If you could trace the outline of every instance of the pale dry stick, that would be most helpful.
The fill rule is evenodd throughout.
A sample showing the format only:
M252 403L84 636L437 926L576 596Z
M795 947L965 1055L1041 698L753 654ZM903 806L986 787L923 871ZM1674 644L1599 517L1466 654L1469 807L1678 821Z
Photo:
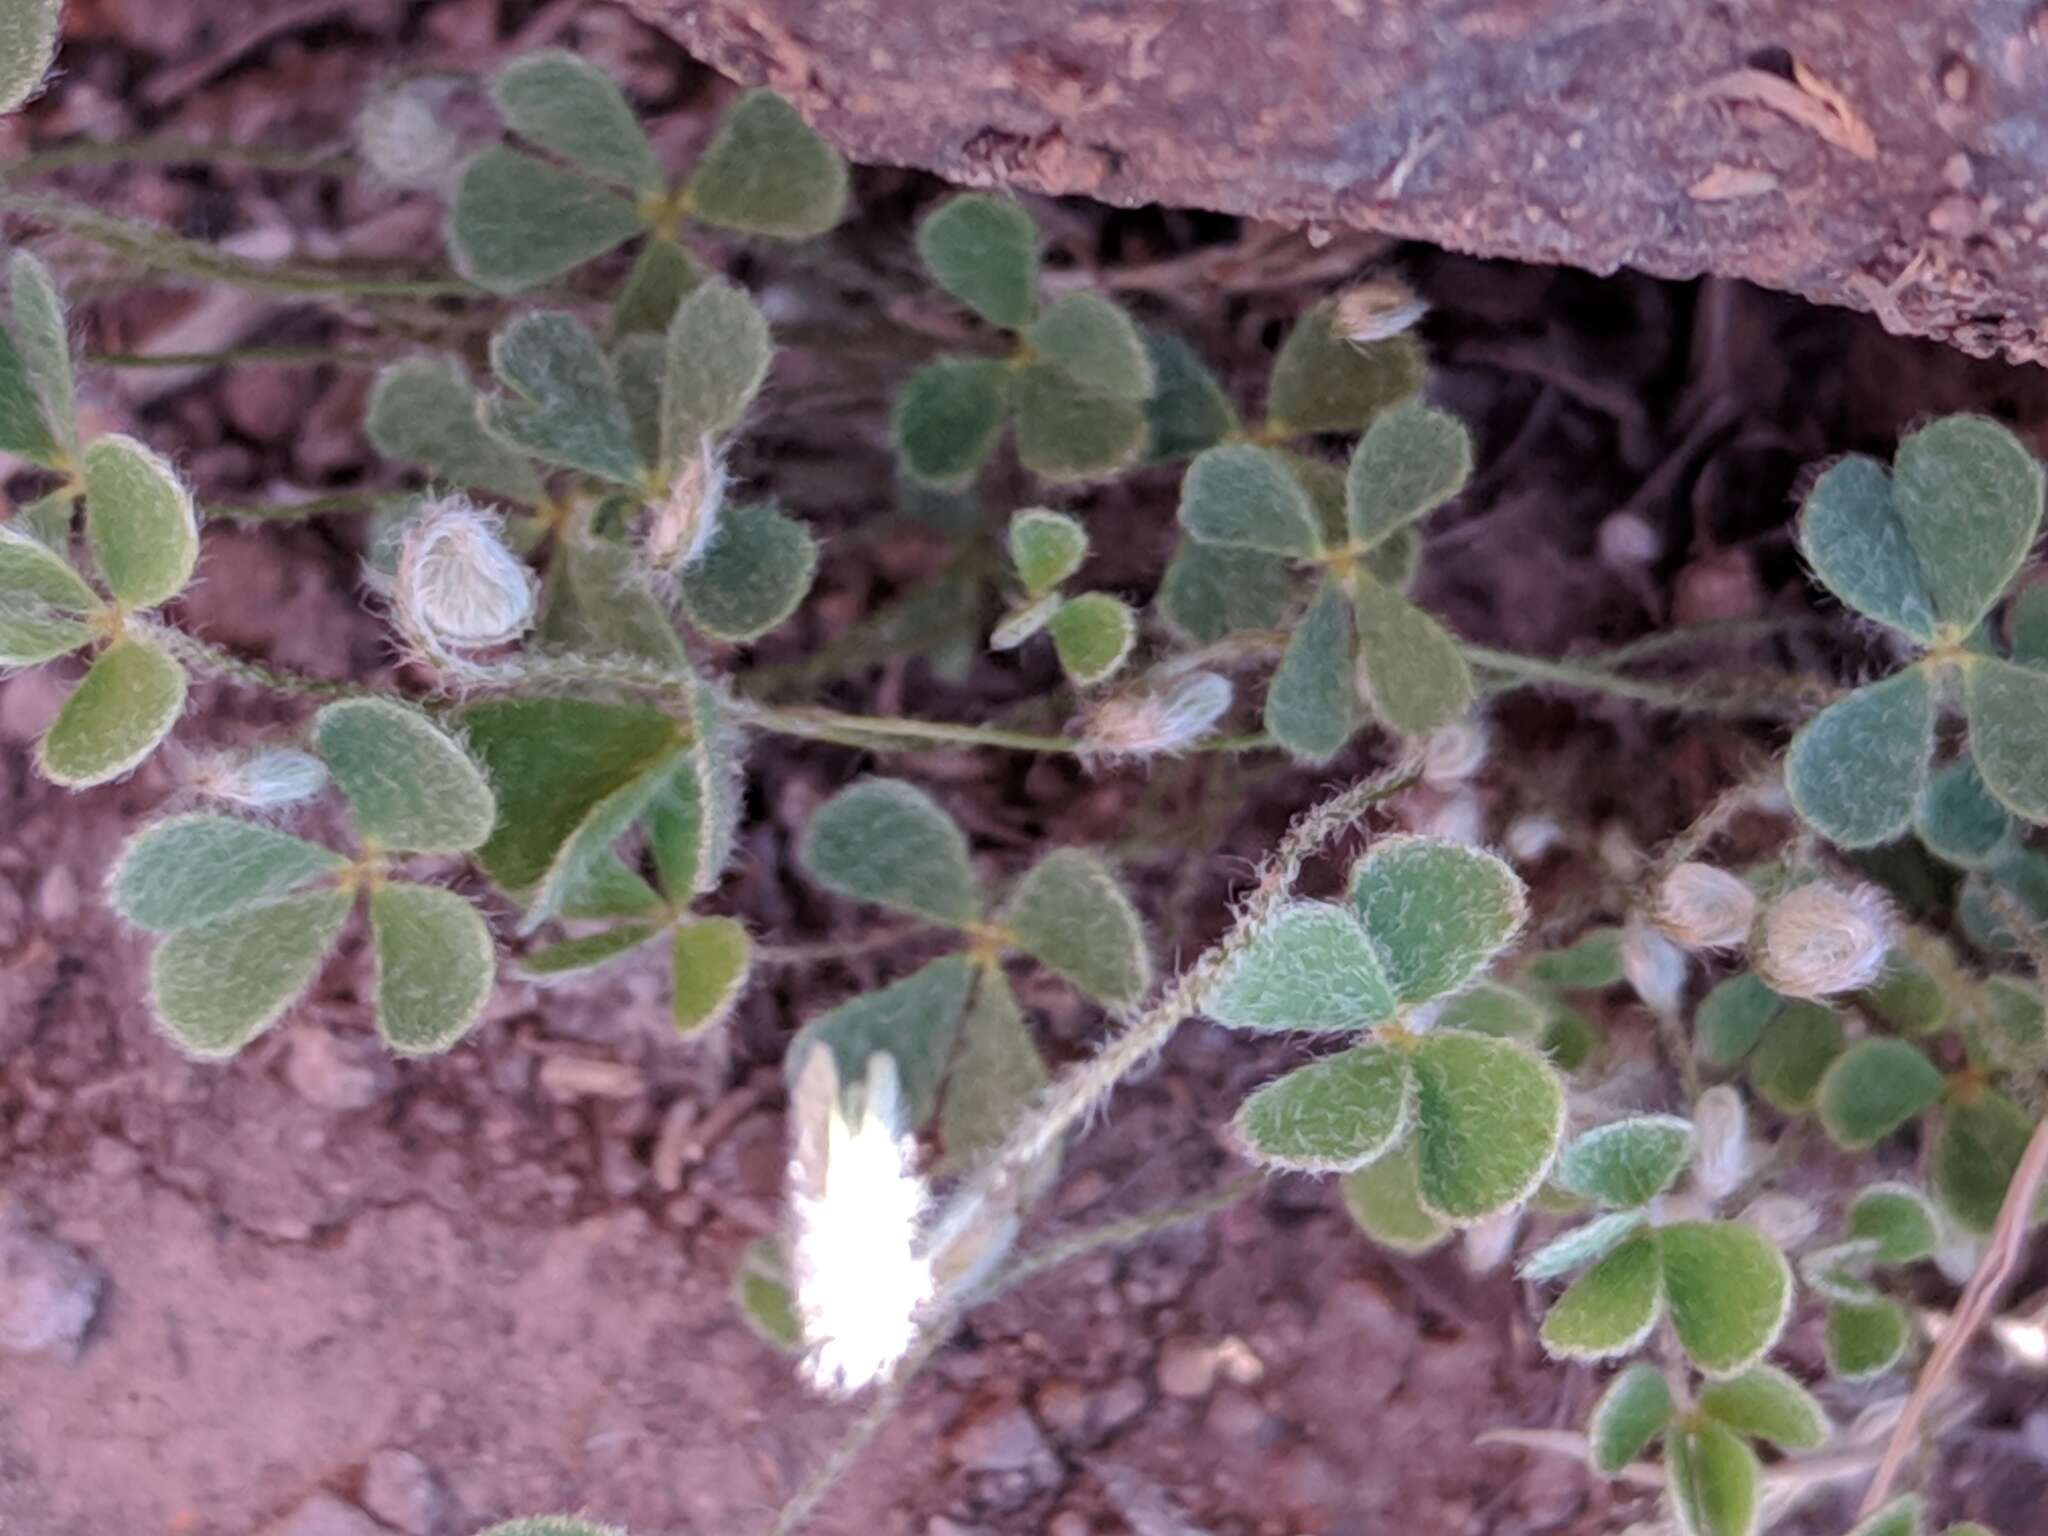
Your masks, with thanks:
M1918 1378L1859 1509L1857 1520L1866 1519L1884 1503L1917 1439L1919 1426L1948 1375L1952 1374L1970 1343L1995 1311L1998 1298L2018 1266L2026 1238L2029 1219L2048 1170L2048 1119L2037 1123L1998 1214L1986 1252L1968 1283L1948 1326Z

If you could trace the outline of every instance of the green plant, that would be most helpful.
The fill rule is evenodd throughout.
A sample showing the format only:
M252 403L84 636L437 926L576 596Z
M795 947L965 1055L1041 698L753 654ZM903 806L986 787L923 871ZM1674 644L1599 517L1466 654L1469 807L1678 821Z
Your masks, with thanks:
M1917 1530L1918 1496L1890 1497L1934 1391L1995 1308L2028 1230L2048 1212L2048 1020L2039 997L2048 860L2028 839L2048 813L2048 586L2011 592L2040 532L2042 473L2011 431L1979 417L1933 421L1902 441L1892 471L1859 457L1829 467L1799 513L1799 545L1816 574L1905 664L1800 719L1787 744L1626 879L1593 872L1568 912L1541 913L1507 861L1450 837L1373 830L1354 846L1341 893L1317 895L1311 860L1415 792L1455 797L1484 763L1482 697L1532 684L1782 724L1811 683L1639 673L1645 650L1563 662L1469 645L1420 604L1424 522L1465 490L1475 454L1466 426L1429 403L1411 296L1382 287L1307 309L1280 344L1253 424L1188 345L1040 268L1038 226L1022 204L975 192L941 202L915 237L926 271L975 321L903 377L890 427L909 505L956 544L945 579L780 672L749 649L799 614L829 547L772 502L739 495L734 454L778 365L774 327L745 291L679 242L685 226L790 240L827 232L846 208L846 167L773 95L741 95L688 175L672 181L616 86L570 53L514 58L489 83L511 144L467 154L403 83L373 97L358 127L373 172L452 191L448 241L459 273L378 279L316 267L262 268L47 198L7 204L156 268L275 291L448 302L453 345L385 365L366 409L372 444L427 480L371 514L370 587L421 688L303 677L250 662L192 632L178 606L206 551L201 512L166 456L126 436L81 434L63 299L39 258L15 252L0 343L0 449L32 465L41 494L0 527L0 666L85 666L35 752L45 777L81 791L135 771L178 727L194 673L295 701L295 726L185 764L183 789L214 802L144 826L109 873L112 908L155 939L151 1007L169 1040L195 1057L229 1057L288 1012L366 908L377 1028L399 1054L450 1050L484 1017L506 934L520 975L556 985L660 946L678 1035L716 1031L764 967L794 959L716 907L740 851L753 743L777 735L879 756L978 750L1062 756L1161 778L1258 760L1278 771L1345 760L1354 782L1299 813L1218 937L1162 980L1144 902L1101 849L976 847L937 796L906 777L865 774L811 810L795 858L818 890L896 919L863 949L916 944L921 958L805 1021L787 1045L792 1210L782 1239L749 1246L733 1285L743 1315L827 1392L879 1391L847 1441L776 1521L793 1530L971 1306L1068 1255L1205 1215L1247 1187L1014 1252L1074 1133L1191 1018L1311 1050L1237 1106L1230 1140L1260 1173L1328 1174L1367 1239L1410 1254L1462 1237L1477 1269L1519 1246L1523 1281L1553 1286L1538 1337L1561 1362L1614 1363L1570 1449L1600 1475L1662 1484L1672 1521L1691 1536L1751 1536L1813 1452L1873 1475L1859 1536ZM992 723L870 715L780 699L887 657L1020 649L1049 634L1059 680ZM1879 1281L1927 1261L1967 1287L1887 1446L1851 1442L1774 1354L1802 1302L1816 1304L1836 1386L1881 1381L1913 1354L1915 1313ZM1145 608L1074 584L1107 531L1083 503L982 518L1009 468L1054 487L1124 475L1175 507L1179 541ZM1015 967L1039 967L1115 1026L1057 1071L1035 1034ZM1911 834L1954 892L1914 907L1856 854ZM32 89L48 34L32 7L27 54L0 24L0 103ZM1769 851L1743 869L1712 858L1738 818ZM558 1517L511 1523L492 1536L607 1536ZM1245 679L1263 690L1257 719L1227 734ZM988 634L983 596L1002 581L1014 601ZM644 238L623 284L599 262ZM1812 1156L1848 1177L1802 1179ZM1919 1178L1887 1176L1915 1148Z

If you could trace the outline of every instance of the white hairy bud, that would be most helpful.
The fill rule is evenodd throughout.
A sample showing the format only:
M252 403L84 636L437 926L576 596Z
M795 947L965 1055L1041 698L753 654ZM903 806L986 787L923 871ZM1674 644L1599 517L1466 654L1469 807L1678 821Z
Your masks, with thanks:
M730 480L713 440L704 437L697 452L685 460L671 480L667 494L654 505L641 542L647 559L654 570L675 575L699 562L716 534Z
M203 795L256 811L276 810L308 800L322 791L329 777L322 760L300 749L279 747L246 754L218 753L196 760L191 771L192 787Z
M1484 766L1490 747L1490 733L1483 721L1465 720L1444 727L1430 734L1424 745L1422 774L1424 781L1434 787L1447 790L1460 786Z
M1745 882L1727 871L1705 863L1688 861L1678 864L1661 880L1651 898L1648 914L1651 922L1668 938L1686 949L1719 948L1739 944L1748 936L1757 910L1757 896Z
M1227 711L1234 695L1231 683L1219 674L1199 670L1179 673L1164 679L1156 677L1102 699L1085 719L1080 733L1086 755L1104 758L1160 756L1186 749L1208 734Z
M534 618L537 594L532 572L502 543L498 520L460 497L435 501L402 532L396 584L398 608L406 624L455 649L483 648L508 642L524 632Z
M1707 1199L1717 1202L1728 1197L1748 1178L1753 1166L1753 1151L1749 1137L1746 1107L1737 1090L1727 1085L1718 1085L1703 1091L1695 1105L1693 1115L1696 1137L1692 1166L1693 1183Z
M1411 328L1427 313L1429 306L1403 278L1391 273L1380 273L1360 281L1338 298L1332 313L1333 333L1352 343L1361 345L1393 337Z
M916 1340L920 1311L933 1295L933 1273L920 1247L928 1193L914 1166L915 1150L895 1060L883 1051L867 1057L864 1080L843 1094L832 1048L823 1043L812 1046L798 1073L789 1108L791 1217L789 1247L795 1302L807 1349L806 1374L813 1387L833 1395L847 1395L886 1378Z
M465 86L458 78L439 75L423 75L384 82L372 91L354 121L356 149L374 177L392 186L412 190L445 192L458 174L465 152L464 140L452 125L451 107Z
M1678 1012L1686 980L1687 954L1638 913L1631 913L1623 925L1622 959L1625 976L1640 999L1659 1015L1672 1016Z
M1504 847L1513 861L1526 864L1538 861L1563 842L1564 830L1554 818L1538 814L1529 814L1517 818L1509 824L1503 839Z
M1752 956L1758 974L1773 990L1791 998L1818 999L1865 988L1880 978L1890 946L1892 923L1886 901L1874 887L1865 885L1846 890L1821 881L1798 887L1771 905L1764 914L1759 942Z

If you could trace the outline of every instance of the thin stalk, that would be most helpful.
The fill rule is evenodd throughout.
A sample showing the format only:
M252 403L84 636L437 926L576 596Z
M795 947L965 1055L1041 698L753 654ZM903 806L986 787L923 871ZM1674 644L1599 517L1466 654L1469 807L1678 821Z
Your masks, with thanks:
M1543 659L1466 643L1461 649L1472 664L1520 684L1560 686L1679 710L1725 712L1728 706L1706 698L1693 688L1624 676L1599 665L1580 661Z
M210 351L147 354L135 353L85 353L79 359L84 366L123 369L156 369L211 368L250 364L305 366L329 365L374 368L390 360L391 353L343 349L318 345L257 345Z
M131 620L144 629L151 640L188 667L283 696L322 701L361 697L403 697L394 690L363 684L316 679L238 656L224 648L166 624Z
M924 748L989 747L1053 754L1076 754L1088 751L1088 743L1072 738L958 723L887 717L873 717L819 708L780 708L736 701L733 712L741 722L761 731L877 751Z
M1999 1298L2017 1268L2024 1248L2030 1217L2048 1170L2048 1119L2036 1125L2001 1206L1987 1249L1964 1291L1949 1324L1923 1368L1888 1443L1856 1517L1865 1520L1884 1503L1914 1447L1921 1423L1947 1377L1953 1372L1971 1342L1994 1313Z
M301 502L253 504L213 504L204 509L209 523L230 522L254 524L271 524L303 520L322 515L368 512L375 509L382 493L370 492L340 492L311 497Z
M114 217L65 199L39 194L0 194L0 209L52 225L152 269L205 281L231 284L258 291L331 297L428 299L454 297L489 297L485 291L459 278L396 278L367 276L340 269L309 264L251 262L213 246Z
M203 142L169 137L103 142L85 141L53 147L23 157L3 172L6 181L19 181L70 168L87 166L221 164L261 169L342 177L354 175L358 168L352 157L338 152L303 151L263 146Z
M1243 1179L1191 1200L1088 1228L1008 1261L976 1294L976 1301L988 1301L1049 1270L1106 1247L1126 1246L1160 1232L1206 1218L1239 1202L1260 1187L1260 1179ZM951 1335L951 1322L927 1327L889 1379L836 1443L830 1453L783 1506L763 1536L789 1536L801 1527L893 1416L916 1377Z

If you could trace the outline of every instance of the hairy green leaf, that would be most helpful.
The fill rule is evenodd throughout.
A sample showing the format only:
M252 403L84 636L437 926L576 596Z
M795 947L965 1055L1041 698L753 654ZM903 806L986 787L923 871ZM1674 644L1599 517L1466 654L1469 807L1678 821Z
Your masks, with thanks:
M1643 1206L1672 1185L1691 1159L1695 1137L1691 1122L1672 1115L1642 1115L1611 1122L1580 1134L1564 1149L1553 1177L1562 1188L1614 1208Z
M1991 1232L2034 1127L2031 1118L2009 1096L1988 1091L1948 1107L1934 1145L1931 1177L1935 1195L1950 1218L1966 1232L1979 1235ZM2042 1203L2038 1201L2032 1219L2039 1220Z
M1345 1172L1384 1156L1408 1128L1411 1111L1410 1069L1401 1054L1387 1047L1369 1043L1299 1068L1257 1090L1242 1103L1234 1121L1236 1135L1251 1157L1262 1164L1313 1172Z
M1055 366L1036 363L1017 368L1012 382L1018 460L1033 474L1059 483L1098 480L1132 463L1144 445L1147 422L1142 407L1081 385Z
M1000 1145L1050 1079L1010 984L997 967L984 969L962 1026L957 1056L947 1076L940 1116L940 1130L947 1168L965 1172Z
M282 899L179 930L157 947L151 963L152 1009L174 1041L190 1055L211 1059L230 1057L281 1016L316 975L352 907L353 895L342 890L321 890Z
M664 792L686 758L686 747L679 742L648 764L646 770L595 802L555 852L544 875L530 897L518 931L529 935L549 919L565 913L575 895L586 891L595 872L610 869L614 846ZM627 909L635 913L644 909L636 902Z
M984 466L1000 435L1009 407L1010 370L1002 363L979 359L943 358L919 368L905 384L892 413L892 429L900 461L908 474L927 484L956 487L966 484Z
M1963 756L1935 771L1922 791L1916 808L1914 829L1921 842L1939 858L1960 868L1987 868L2009 849L2013 829L2011 815L1990 795L1971 757Z
M1452 1226L1422 1206L1418 1186L1418 1176L1412 1140L1372 1162L1344 1176L1340 1183L1347 1210L1358 1227L1373 1241L1398 1253L1414 1255L1429 1251L1451 1234Z
M1667 1438L1666 1453L1671 1503L1686 1536L1752 1536L1758 1525L1761 1470L1754 1452L1744 1440L1722 1424L1708 1420L1678 1430Z
M1821 1406L1801 1384L1784 1371L1770 1365L1758 1365L1740 1375L1707 1383L1699 1393L1699 1409L1746 1437L1765 1440L1785 1451L1809 1451L1821 1447L1831 1435L1831 1426Z
M1575 1359L1602 1359L1629 1353L1642 1343L1657 1321L1662 1305L1661 1266L1657 1234L1641 1231L1614 1249L1571 1285L1550 1309L1539 1332L1543 1345L1552 1355Z
M444 889L408 883L387 883L373 891L369 904L376 968L376 1000L379 1031L388 1045L403 1055L435 1054L451 1047L476 1025L492 992L496 970L494 943L481 914L464 898Z
M1587 1429L1592 1466L1599 1472L1611 1478L1641 1455L1663 1434L1672 1417L1673 1404L1669 1386L1659 1368L1647 1363L1635 1363L1617 1374L1595 1404Z
M811 129L788 103L764 87L743 93L732 106L685 184L688 212L707 223L748 233L793 240L820 235L840 222L848 202L848 173L844 160Z
M1620 928L1604 927L1589 931L1565 949L1544 952L1530 957L1524 973L1530 980L1570 991L1595 991L1618 985L1624 979Z
M1010 557L1028 596L1041 597L1071 577L1085 560L1090 543L1082 525L1071 516L1041 508L1029 508L1015 514L1010 521L1007 538Z
M517 316L491 339L492 370L513 393L493 399L486 408L490 429L537 459L622 484L638 486L644 473L633 426L610 362L589 330L573 316L559 311L537 311Z
M1856 1193L1846 1215L1851 1237L1877 1242L1876 1262L1895 1265L1915 1262L1930 1257L1939 1245L1939 1231L1934 1207L1924 1194L1909 1185L1889 1183L1870 1186Z
M1347 522L1352 539L1367 547L1375 546L1423 517L1457 493L1471 475L1473 450L1469 433L1461 422L1441 410L1410 402L1382 412L1367 429L1352 454L1346 477Z
M417 710L385 700L356 697L328 705L313 719L312 740L354 811L358 835L385 848L413 852L466 852L483 844L492 830L496 809L491 784L460 744Z
M529 460L483 430L478 396L454 358L414 356L390 365L379 373L367 407L366 430L373 444L383 456L421 465L439 480L531 506L543 501L546 491Z
M1815 1104L1822 1125L1837 1144L1852 1150L1868 1148L1907 1124L1935 1102L1941 1090L1943 1077L1923 1053L1907 1042L1887 1037L1870 1037L1852 1045L1832 1062L1818 1085Z
M1407 735L1425 735L1457 720L1471 707L1476 691L1470 669L1455 638L1434 618L1395 589L1361 572L1355 579L1353 597L1358 637L1357 688L1373 715L1392 729Z
M1569 1230L1534 1252L1517 1267L1518 1278L1533 1282L1555 1278L1601 1259L1646 1224L1648 1214L1639 1208L1608 1212Z
M1411 1004L1456 991L1478 975L1516 937L1526 916L1525 889L1513 870L1497 857L1467 846L1422 837L1396 836L1381 838L1352 869L1350 896L1383 960L1399 1000Z
M522 137L602 179L636 193L660 192L665 184L662 169L629 103L611 77L575 54L561 49L544 49L516 57L498 73L490 92L508 126Z
M1191 347L1177 337L1149 328L1142 335L1156 381L1147 409L1150 438L1148 457L1161 461L1186 458L1218 443L1240 429L1237 414L1215 378Z
M707 268L689 251L671 238L656 236L645 243L612 303L611 328L615 338L641 333L665 335L681 303L711 276Z
M1858 690L1826 708L1795 734L1785 760L1786 786L1798 815L1828 839L1845 848L1868 848L1900 836L1911 826L1918 799L1927 781L1936 714L1934 694L1925 672L1916 666Z
M1118 599L1103 593L1087 593L1061 604L1048 623L1064 674L1075 684L1086 687L1106 680L1121 668L1136 640L1136 618L1130 609Z
M167 932L201 923L278 897L317 877L341 870L347 861L331 850L256 822L212 814L186 814L150 824L134 836L123 851L107 884L112 905L131 924L151 932Z
M1763 1357L1781 1334L1792 1304L1792 1273L1782 1253L1761 1232L1742 1222L1684 1222L1665 1227L1658 1232L1665 1289L1675 1333L1693 1363L1708 1376L1723 1377L1746 1371Z
M923 790L901 780L869 779L839 792L813 814L800 845L799 860L814 879L837 894L907 912L955 927L971 923L980 915L981 901L969 860L966 839L957 825Z
M1266 1031L1296 1030L1345 1031L1369 1028L1392 1017L1397 1004L1378 954L1357 917L1342 907L1320 902L1298 901L1282 906L1233 959L1203 1006L1208 1016L1229 1027Z
M19 610L0 605L0 669L35 666L84 647L96 637L91 626L40 608Z
M1016 203L987 194L967 193L950 198L922 222L915 237L919 254L935 281L947 292L993 324L1011 331L1023 331L1035 312L1038 271L1037 232L1030 215Z
M54 56L58 42L61 0L15 0L0 16L0 114L11 113L24 104L39 88Z
M1868 458L1855 456L1838 461L1817 479L1801 511L1798 524L1799 548L1821 582L1853 610L1931 646L1935 640L1936 615L1920 571L1919 561L1895 501L1892 479L1883 466Z
M1965 668L1965 706L1970 724L1970 753L1991 796L2012 813L2036 824L2048 822L2048 674L1990 657L1972 657Z
M700 451L703 439L727 434L738 424L766 381L774 350L767 322L747 292L720 277L702 283L681 303L667 329L661 420L662 461L672 469Z
M99 606L99 597L63 556L31 535L5 523L0 523L0 606L22 612L46 606L64 612L84 614Z
M1923 427L1902 440L1896 456L1894 494L1898 512L1939 620L1960 634L1974 629L2018 572L2036 537L2044 510L2042 469L2021 441L2008 428L1982 417L1950 416Z
M1151 394L1155 381L1150 359L1138 330L1124 310L1099 294L1083 291L1066 294L1047 305L1025 331L1026 339L1038 357L1090 388L1120 400L1143 403Z
M1430 1209L1459 1224L1478 1221L1518 1204L1535 1191L1555 1157L1564 1127L1565 1094L1553 1068L1533 1049L1518 1042L1440 1031L1425 1035L1413 1053L1416 1100L1414 1111L1421 1196Z
M1043 857L1017 884L1005 907L1004 922L1019 946L1096 999L1113 1007L1136 1004L1151 985L1151 964L1144 926L1113 871L1099 856L1081 849L1060 847Z
M646 228L632 202L580 175L500 145L482 151L465 164L448 218L447 241L459 269L475 283L506 295L542 283L611 250Z
M1524 993L1497 983L1481 982L1444 1000L1436 1009L1431 1027L1529 1042L1538 1041L1550 1019L1542 1002Z
M17 250L8 262L15 340L28 381L41 402L43 415L58 446L68 453L76 450L77 431L68 321L63 297L46 265L29 251ZM5 22L0 22L0 34L5 32ZM4 54L4 41L0 41L0 54ZM29 0L32 9L38 0Z
M804 525L767 503L744 503L726 508L702 557L683 571L682 600L694 625L731 643L750 641L777 627L794 613L811 586L818 558L818 546Z
M1414 338L1406 334L1358 346L1337 335L1332 325L1334 302L1326 301L1308 310L1290 332L1276 358L1268 385L1267 426L1270 436L1363 431L1381 410L1415 395L1425 372L1423 354Z
M1252 444L1230 443L1202 451L1189 466L1182 480L1178 517L1187 534L1205 543L1246 548L1299 559L1314 558L1323 548L1315 511L1307 491L1277 453Z
M1922 1522L1923 1502L1919 1494L1909 1493L1897 1496L1854 1527L1847 1536L1919 1536Z
M1772 1021L1750 1059L1748 1076L1760 1095L1773 1106L1790 1114L1811 1109L1826 1069L1842 1051L1844 1035L1841 1019L1826 1006L1805 1001L1786 1005Z
M197 562L199 543L197 516L191 495L170 465L138 441L120 435L106 435L95 440L83 454L88 539L108 589L126 606L144 608L160 605L186 587Z
M672 950L672 1018L678 1032L689 1036L722 1023L731 1013L748 980L752 962L752 942L744 926L729 917L710 917L683 924L677 929Z
M788 1355L801 1354L805 1342L780 1244L774 1239L758 1238L747 1244L734 1280L734 1296L744 1319L760 1339ZM561 1532L554 1536L603 1536L594 1530L587 1533ZM550 1536L536 1531L528 1536Z
M1246 548L1205 544L1193 538L1182 538L1163 575L1156 600L1161 618L1178 634L1197 645L1212 644L1234 631L1277 628L1288 612L1291 568L1285 559Z
M1290 637L1280 663L1269 682L1263 723L1276 742L1300 762L1327 762L1344 746L1356 728L1357 699L1353 681L1353 648L1350 608L1336 582L1325 582Z
M1909 1341L1909 1323L1903 1308L1891 1300L1882 1298L1868 1302L1831 1301L1827 1307L1824 1326L1824 1349L1830 1373L1847 1382L1863 1382L1890 1371L1903 1357Z
M37 747L37 762L44 776L67 788L83 788L117 779L136 768L165 739L184 709L187 675L176 661L150 642L124 637L103 651L65 702Z
M1785 1000L1766 985L1753 971L1742 971L1719 982L1706 995L1695 1014L1694 1027L1699 1055L1709 1066L1728 1066L1741 1059L1756 1045L1767 1027L1786 1005Z
M535 949L518 961L519 970L530 978L543 981L580 974L600 967L637 949L656 936L660 929L648 922L623 922L614 927Z

